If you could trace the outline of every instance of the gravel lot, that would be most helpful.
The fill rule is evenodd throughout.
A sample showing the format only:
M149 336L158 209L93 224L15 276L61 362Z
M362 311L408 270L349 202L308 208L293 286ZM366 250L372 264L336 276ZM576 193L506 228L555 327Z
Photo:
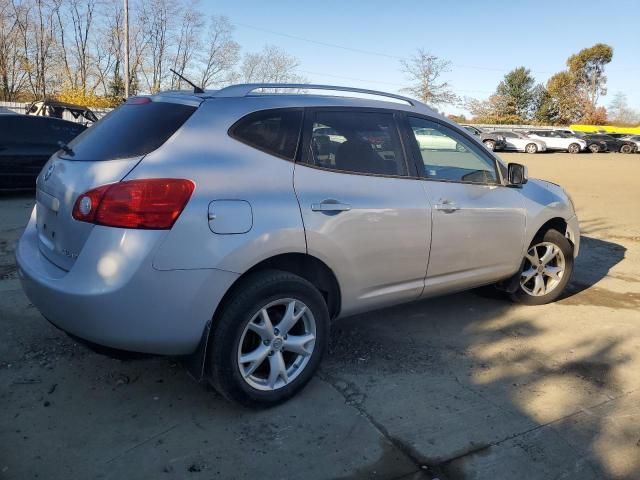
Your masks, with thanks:
M502 154L503 159L527 163L530 175L563 184L573 197L583 229L582 248L568 296L553 305L523 308L482 292L466 292L342 320L334 329L331 350L318 376L301 395L285 405L266 411L248 411L229 405L214 393L192 382L175 358L149 358L125 361L111 359L86 350L48 324L25 298L16 276L12 250L33 205L32 196L0 197L0 479L212 479L276 478L471 479L567 479L640 478L640 177L640 155Z

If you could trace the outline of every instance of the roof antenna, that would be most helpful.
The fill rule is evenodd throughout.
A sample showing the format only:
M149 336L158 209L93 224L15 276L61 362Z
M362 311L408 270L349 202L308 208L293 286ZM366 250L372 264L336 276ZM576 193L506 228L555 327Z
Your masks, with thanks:
M181 79L193 87L193 93L205 93L205 91L200 87L196 85L191 81L176 71L172 69L168 69Z

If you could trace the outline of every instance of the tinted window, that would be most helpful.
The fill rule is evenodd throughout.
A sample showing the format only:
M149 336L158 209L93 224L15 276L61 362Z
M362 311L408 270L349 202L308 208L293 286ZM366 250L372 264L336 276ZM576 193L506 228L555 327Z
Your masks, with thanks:
M517 138L519 137L515 134L511 132L506 132L496 131L495 134L498 134L503 136L506 138Z
M497 177L495 161L482 151L481 147L477 146L452 129L438 123L415 117L409 117L409 123L423 162L426 177L435 180L481 183L497 183Z
M90 127L69 144L75 155L62 155L65 159L80 161L99 161L133 157L145 155L160 147L177 131L196 109L196 107L172 103L160 102L148 102L140 104L126 103L117 108Z
M407 168L393 114L389 113L360 112L356 111L321 111L316 113L313 121L311 139L311 149L312 163L318 166L349 172L407 176Z
M267 110L254 113L240 120L231 130L231 136L249 145L272 154L292 160L295 156L302 120L302 110Z

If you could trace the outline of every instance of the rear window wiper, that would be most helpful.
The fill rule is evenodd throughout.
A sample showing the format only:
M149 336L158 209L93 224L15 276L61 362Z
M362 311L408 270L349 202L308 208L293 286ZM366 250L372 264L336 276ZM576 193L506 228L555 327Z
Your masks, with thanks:
M75 153L72 148L68 146L65 142L61 141L58 141L57 144L61 150L62 150L67 154L74 157Z

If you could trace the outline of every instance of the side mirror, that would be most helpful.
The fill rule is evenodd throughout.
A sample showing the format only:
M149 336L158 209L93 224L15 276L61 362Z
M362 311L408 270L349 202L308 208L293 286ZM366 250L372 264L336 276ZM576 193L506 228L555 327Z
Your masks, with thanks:
M508 181L509 185L514 186L518 186L526 184L528 180L528 170L526 166L521 164L515 163L508 163Z

